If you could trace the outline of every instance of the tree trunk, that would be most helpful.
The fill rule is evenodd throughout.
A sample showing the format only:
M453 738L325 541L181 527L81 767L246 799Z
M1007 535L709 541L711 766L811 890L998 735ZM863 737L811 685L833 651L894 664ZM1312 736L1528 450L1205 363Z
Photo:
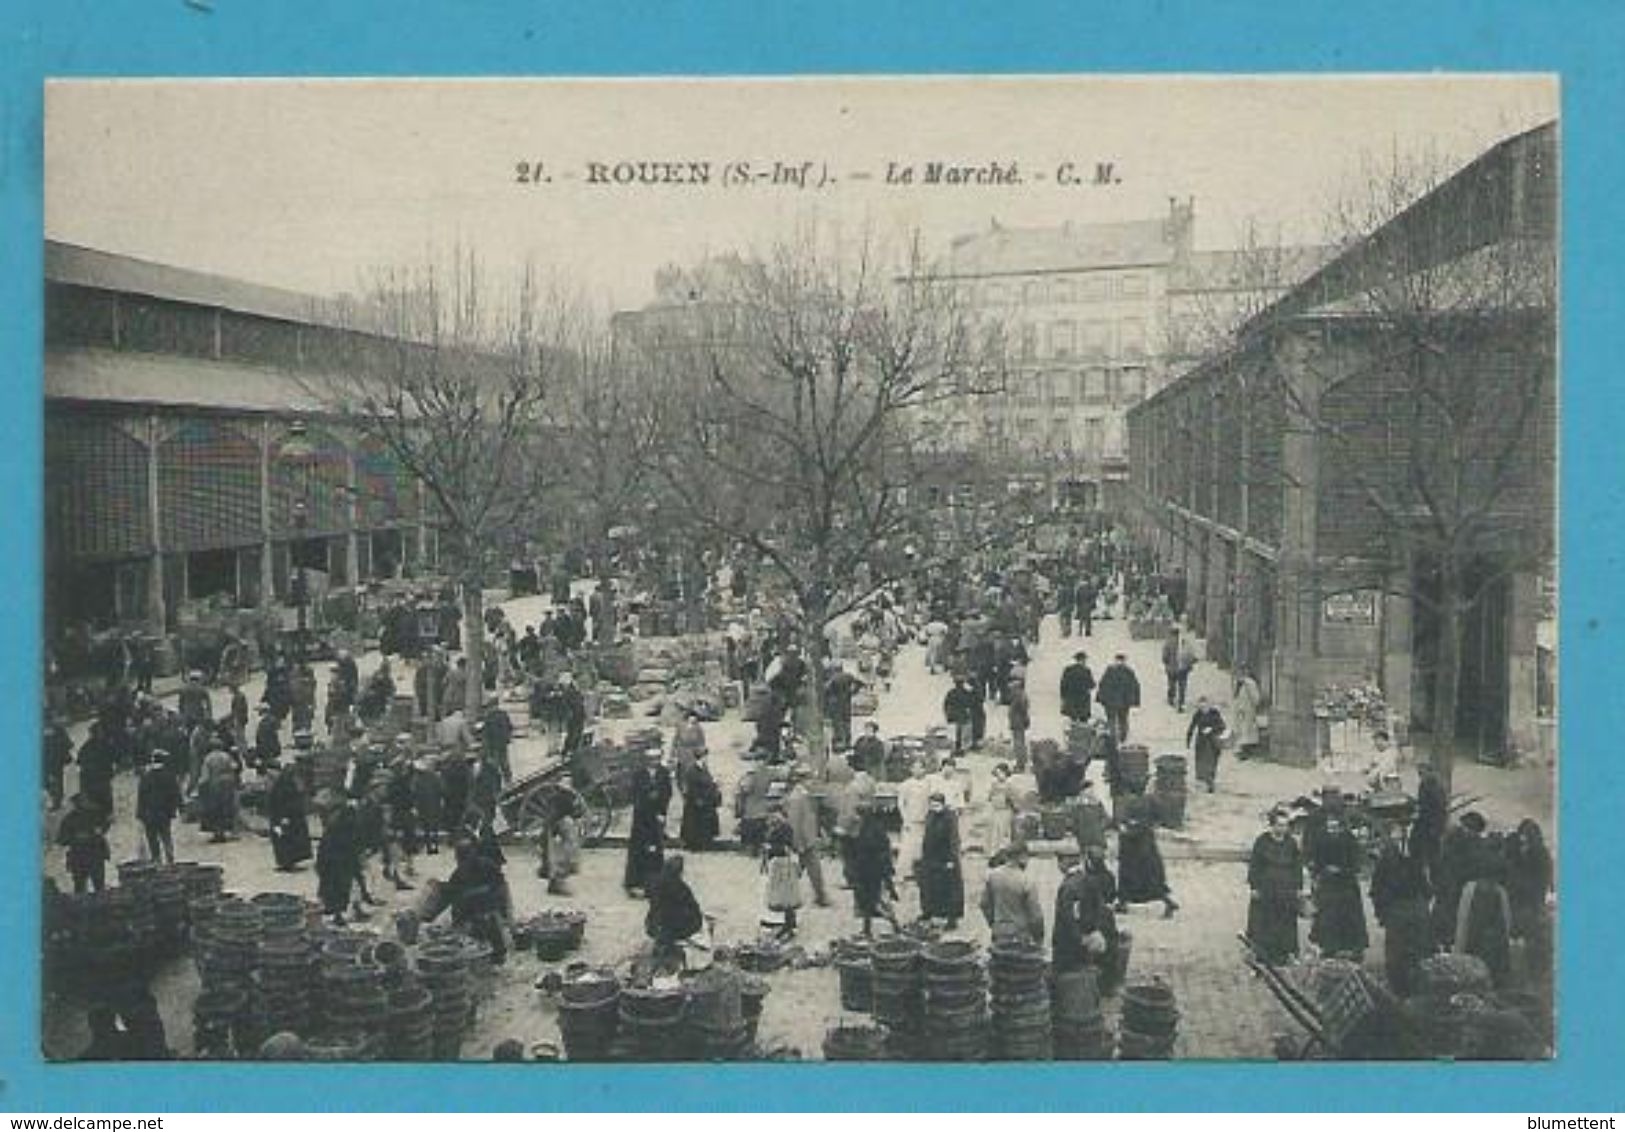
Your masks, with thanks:
M476 575L464 579L462 583L462 597L464 628L464 649L466 661L465 718L470 726L478 720L484 700L483 673L483 650L485 635L483 619L483 579Z
M828 652L826 634L829 598L826 591L816 587L813 592L803 596L801 603L803 612L804 646L809 671L808 678L807 742L815 776L820 780L824 777L828 760L828 747L822 703Z
M1462 586L1456 563L1447 560L1440 572L1438 596L1440 622L1433 702L1431 761L1447 794L1452 790L1456 746L1461 647L1463 620L1460 606Z

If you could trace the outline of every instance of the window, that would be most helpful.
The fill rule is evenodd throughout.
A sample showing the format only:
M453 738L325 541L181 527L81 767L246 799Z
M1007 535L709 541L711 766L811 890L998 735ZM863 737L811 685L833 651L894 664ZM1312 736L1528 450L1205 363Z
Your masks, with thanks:
M1043 298L1043 286L1039 281L1030 280L1022 285L1022 298L1025 303L1034 303L1041 302Z
M1073 375L1065 371L1056 371L1050 375L1050 383L1049 387L1053 403L1059 405L1071 403L1074 397L1074 382Z
M1085 375L1085 387L1083 399L1093 401L1105 400L1106 394L1106 371L1102 368L1090 368Z
M1003 282L993 281L986 284L983 294L983 300L986 305L993 306L1002 305L1009 301L1008 289Z
M1127 318L1122 320L1119 326L1119 340L1121 353L1130 356L1142 356L1145 352L1145 324L1142 318Z
M1086 277L1077 281L1077 296L1080 301L1100 301L1106 298L1108 294L1108 279L1104 276L1096 275Z
M1072 322L1063 320L1051 324L1049 328L1049 356L1059 358L1067 358L1073 355L1075 348L1075 327Z
M1038 335L1036 325L1028 323L1021 325L1019 332L1019 341L1018 354L1024 360L1031 360L1036 356Z
M1141 367L1127 367L1121 372L1120 389L1122 398L1131 403L1137 402L1143 399L1146 393L1146 370Z
M1071 280L1065 278L1052 280L1049 286L1049 301L1058 304L1070 304L1073 300L1073 285Z
M1118 294L1127 297L1142 297L1148 294L1148 278L1141 274L1126 274L1119 277L1118 282Z
M1104 443L1104 421L1102 417L1095 416L1087 418L1084 425L1084 451L1088 454L1094 456L1100 456Z
M1107 322L1098 319L1086 321L1082 325L1082 333L1081 354L1090 357L1101 357L1107 353L1109 332Z

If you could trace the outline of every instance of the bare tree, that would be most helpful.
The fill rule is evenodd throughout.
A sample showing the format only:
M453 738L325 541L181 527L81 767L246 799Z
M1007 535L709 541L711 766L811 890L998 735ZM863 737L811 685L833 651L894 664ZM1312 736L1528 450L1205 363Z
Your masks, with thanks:
M1331 229L1344 253L1300 292L1303 302L1274 311L1277 323L1303 314L1311 302L1320 342L1295 340L1285 364L1268 367L1288 407L1289 428L1310 430L1327 442L1336 471L1323 489L1320 506L1378 533L1378 540L1335 568L1357 585L1404 593L1433 616L1438 631L1429 710L1433 761L1448 784L1455 752L1466 618L1487 588L1516 571L1545 569L1553 550L1556 247L1548 213L1494 180L1498 167L1478 164L1447 180L1436 162L1399 159L1372 168L1332 212ZM1555 152L1527 159L1548 164L1532 176L1556 177ZM1335 338L1339 350L1318 348Z
M1003 381L1004 348L1000 330L973 319L957 290L934 277L914 241L891 271L876 244L866 237L848 251L806 233L730 270L720 293L693 307L689 323L656 352L684 393L674 399L673 446L658 466L662 484L684 513L703 528L749 548L776 573L795 603L815 679L821 674L828 623L853 610L905 567L900 545L918 529L909 493L921 483L914 425L920 411L945 400L998 389Z
M483 587L488 561L501 542L536 521L546 464L537 448L545 395L560 358L561 304L546 302L535 272L527 267L511 278L493 279L473 253L457 248L446 261L378 270L365 280L360 296L348 302L347 322L365 326L370 334L351 336L317 376L300 378L309 392L331 412L392 457L425 490L429 523L439 531L441 549L460 592L467 668L466 704L479 705L483 692Z

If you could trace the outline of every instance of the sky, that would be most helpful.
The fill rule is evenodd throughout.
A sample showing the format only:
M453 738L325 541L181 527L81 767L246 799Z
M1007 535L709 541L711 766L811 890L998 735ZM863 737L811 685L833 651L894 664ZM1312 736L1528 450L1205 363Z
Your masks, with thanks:
M1319 242L1329 203L1359 180L1361 164L1424 152L1457 166L1501 139L1558 116L1557 79L1540 76L1339 77L1170 79L1166 78L342 81L68 81L49 84L46 99L45 227L49 238L320 295L355 290L370 268L421 263L458 244L477 251L496 273L531 261L606 309L641 306L652 298L655 270L725 252L758 250L810 223L838 233L871 230L888 240L916 230L928 255L992 224L1021 227L1163 217L1170 197L1195 198L1197 247L1232 247L1249 220L1292 242ZM708 171L709 183L615 184L617 165L676 162L686 179ZM973 168L1017 183L921 184L929 162ZM806 173L807 187L769 175L775 161ZM913 183L887 183L891 169L912 168ZM1098 163L1111 163L1109 184L1092 184ZM1064 163L1083 184L1062 184Z

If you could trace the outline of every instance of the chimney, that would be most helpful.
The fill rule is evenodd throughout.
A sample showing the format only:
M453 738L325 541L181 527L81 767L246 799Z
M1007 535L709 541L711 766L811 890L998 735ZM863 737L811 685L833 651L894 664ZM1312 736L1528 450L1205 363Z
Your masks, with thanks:
M1187 260L1192 253L1194 245L1195 197L1190 195L1183 204L1175 197L1169 196L1169 214L1164 227L1165 240L1173 247L1175 262Z

